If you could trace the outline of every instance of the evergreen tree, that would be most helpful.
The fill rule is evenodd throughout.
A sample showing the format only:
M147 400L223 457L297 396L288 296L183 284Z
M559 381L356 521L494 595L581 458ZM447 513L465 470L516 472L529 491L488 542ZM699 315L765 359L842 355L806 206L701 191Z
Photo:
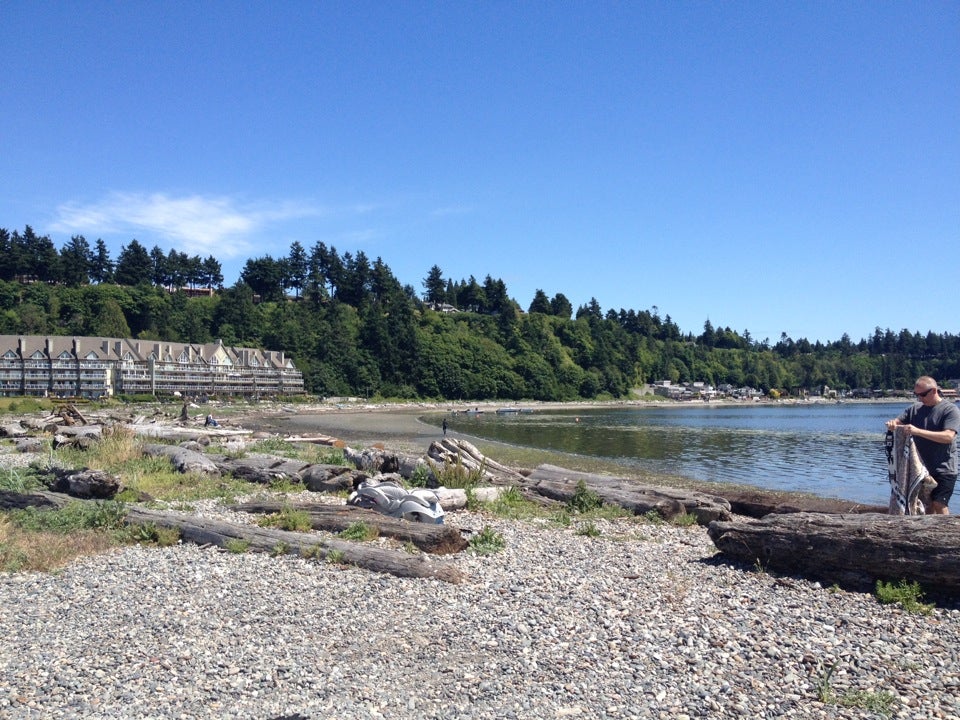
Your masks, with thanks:
M75 287L89 283L92 261L92 254L88 243L82 235L75 235L70 240L61 250L60 255L61 277L64 283L70 286Z
M128 246L122 247L117 262L115 273L115 281L122 285L134 286L144 283L150 283L154 273L154 268L150 253L134 238Z
M154 246L150 252L151 266L152 264L151 280L154 286L167 288L172 286L172 283L170 274L171 270L168 258L159 246ZM176 256L173 250L170 250L174 260L176 260Z
M91 281L98 284L111 282L113 278L114 266L103 239L97 239L94 251L91 258L90 271L90 277Z
M530 313L552 314L552 309L549 300L543 290L537 289L534 297L528 309L529 314Z
M444 280L441 268L437 265L433 265L430 269L427 276L422 283L425 291L424 296L425 303L433 304L439 304L445 302L446 298L446 283Z
M293 288L297 297L299 297L305 285L309 269L309 264L306 252L299 242L294 241L291 246L289 255L287 259L287 270L288 278L286 287Z
M281 263L268 256L248 260L240 274L241 281L250 287L254 293L260 295L262 301L279 301L283 299L283 268Z
M201 283L206 287L222 289L224 277L223 276L220 262L212 255L206 258L202 263L201 274Z
M21 246L19 256L20 276L34 278L42 282L54 282L61 279L60 262L60 256L49 236L38 236L28 224L21 239Z
M14 251L14 246L11 234L6 228L0 228L0 281L14 281L16 273Z
M551 313L556 316L567 320L571 319L573 311L572 305L565 295L561 293L557 293L550 301Z

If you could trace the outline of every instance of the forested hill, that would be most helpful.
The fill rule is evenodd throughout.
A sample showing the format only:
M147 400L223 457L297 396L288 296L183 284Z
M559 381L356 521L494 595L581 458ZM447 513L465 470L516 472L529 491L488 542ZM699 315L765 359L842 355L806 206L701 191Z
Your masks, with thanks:
M931 374L942 380L960 377L960 336L876 329L872 337L853 342L847 336L826 344L782 336L775 344L706 322L700 333L685 332L656 310L603 310L595 300L575 310L561 292L550 299L540 290L524 312L499 279L446 280L438 266L431 267L421 284L422 293L399 282L379 258L371 262L363 252L341 254L319 242L308 253L296 242L286 258L264 257L248 260L237 283L225 290L218 260L147 249L135 241L124 247L114 263L101 240L92 248L82 236L75 236L58 251L48 236L37 236L28 226L24 232L0 230L0 333L123 337L199 343L222 339L226 344L285 350L303 372L308 391L321 395L352 395L412 398L564 400L626 396L633 387L656 380L695 381L793 393L800 389L906 389L919 374ZM216 287L216 293L195 298L181 288Z

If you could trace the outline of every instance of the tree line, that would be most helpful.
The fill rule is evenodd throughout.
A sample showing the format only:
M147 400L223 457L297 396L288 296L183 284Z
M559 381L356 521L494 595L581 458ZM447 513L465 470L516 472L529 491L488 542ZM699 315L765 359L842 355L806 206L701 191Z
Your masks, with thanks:
M362 251L341 253L320 241L308 251L295 241L286 257L261 256L247 260L235 285L224 289L219 261L145 248L135 240L123 247L115 263L100 240L92 247L79 235L59 249L27 227L23 232L0 230L0 334L86 335L202 343L222 339L225 344L282 350L294 359L310 392L320 395L350 395L441 399L566 400L625 397L636 387L655 380L696 381L792 394L802 390L908 389L919 374L931 374L942 380L960 377L960 337L950 333L921 333L877 328L872 336L854 342L846 335L828 344L781 336L775 343L705 321L701 333L684 332L657 308L603 310L595 298L575 309L562 292L550 297L540 289L525 310L511 297L503 281L488 275L482 280L445 278L439 265L431 266L421 283L422 292L400 282L380 257L372 260ZM201 286L218 289L209 296L189 297L184 288Z

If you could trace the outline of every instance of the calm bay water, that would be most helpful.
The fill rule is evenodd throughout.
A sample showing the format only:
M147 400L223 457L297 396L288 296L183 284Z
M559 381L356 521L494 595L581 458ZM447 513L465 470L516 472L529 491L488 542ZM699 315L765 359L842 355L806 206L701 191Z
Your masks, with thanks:
M457 415L449 421L453 430L504 443L599 458L629 469L682 476L708 482L745 484L771 489L803 492L873 504L884 504L888 501L887 460L884 448L885 421L897 415L909 402L897 403L777 404L740 405L708 404L569 410L536 409L533 413Z

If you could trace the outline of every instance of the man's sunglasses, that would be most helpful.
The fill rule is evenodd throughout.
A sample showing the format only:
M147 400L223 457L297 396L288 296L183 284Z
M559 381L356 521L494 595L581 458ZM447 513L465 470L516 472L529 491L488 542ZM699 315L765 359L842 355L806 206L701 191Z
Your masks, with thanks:
M925 398L929 393L933 392L936 388L930 388L923 392L918 393L914 393L916 397L921 398Z

